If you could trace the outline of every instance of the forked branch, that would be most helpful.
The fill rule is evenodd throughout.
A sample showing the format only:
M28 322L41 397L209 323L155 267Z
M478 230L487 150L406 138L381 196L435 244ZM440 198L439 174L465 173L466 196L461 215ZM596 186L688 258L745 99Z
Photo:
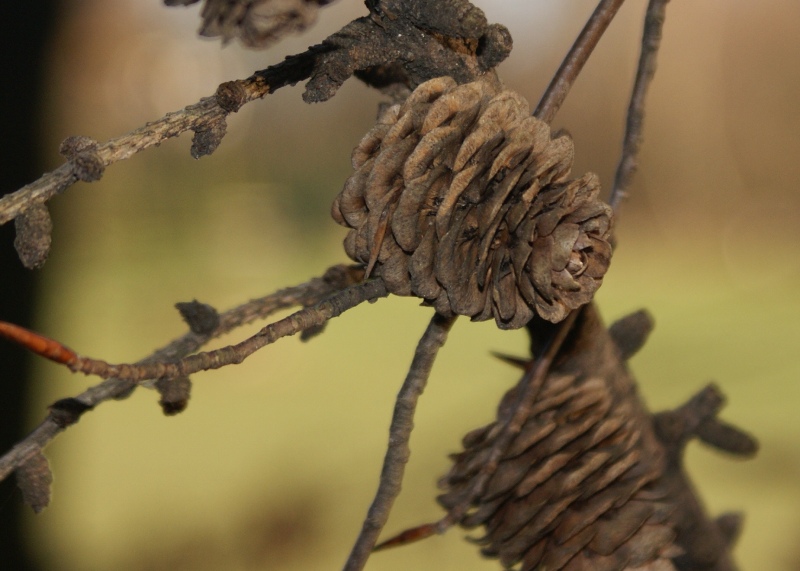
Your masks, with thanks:
M19 343L32 351L57 363L63 364L73 371L95 376L138 382L155 379L173 379L187 376L196 372L216 369L226 366L240 363L260 349L282 338L322 326L329 320L365 301L372 300L389 295L382 280L371 280L354 285L334 294L311 307L303 309L285 318L266 326L256 334L239 343L214 350L193 354L172 362L161 361L133 364L112 364L102 360L82 356L56 341L6 322L0 322L0 336Z
M283 289L264 297L250 301L220 314L218 323L214 329L202 334L190 331L140 361L136 365L146 365L158 362L173 362L193 353L211 340L258 319L264 318L280 310L295 306L312 306L327 298L360 282L363 277L363 269L341 266L333 266L324 276L296 286ZM111 378L74 397L63 399L53 404L47 417L34 431L0 458L0 481L5 478L41 450L64 429L78 421L82 415L104 401L127 397L137 385L133 381Z

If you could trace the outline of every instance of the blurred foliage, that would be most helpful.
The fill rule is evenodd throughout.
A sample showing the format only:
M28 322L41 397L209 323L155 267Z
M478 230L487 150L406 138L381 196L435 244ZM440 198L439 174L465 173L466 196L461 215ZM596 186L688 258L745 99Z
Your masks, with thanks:
M633 363L646 399L655 410L682 402L713 377L731 400L721 416L757 434L763 449L757 459L743 464L693 447L688 466L711 512L742 508L748 516L736 555L743 569L793 570L800 559L795 540L800 530L800 431L797 344L800 339L798 192L800 177L797 101L800 83L792 55L800 50L800 5L791 0L671 2L658 71L651 94L640 170L619 226L620 246L598 300L609 320L646 306L658 321L653 338ZM188 411L171 419L160 414L155 393L141 390L127 402L102 405L48 449L56 478L53 505L30 522L30 544L47 568L63 570L334 569L344 561L377 482L393 400L430 313L411 299L389 299L348 312L308 345L291 338L267 348L239 366L197 376ZM55 202L54 252L42 272L43 291L38 328L83 353L116 361L134 361L184 331L173 303L197 298L220 309L304 280L343 260L342 230L328 218L329 205L349 173L349 152L372 123L379 96L350 81L332 101L312 107L301 103L299 86L246 106L230 122L227 136L217 154L194 163L185 137L115 166L95 185L77 185ZM52 48L51 105L43 123L51 142L44 151L58 165L54 150L65 135L84 134L103 140L212 93L219 82L246 75L318 41L364 11L360 2L344 0L331 6L310 33L259 53L196 39L197 9L165 9L156 2L86 0L65 3L59 35ZM489 350L525 355L526 336L464 321L456 324L420 404L407 479L387 533L436 519L435 485L463 433L491 419L497 399L516 379L516 372L489 357ZM595 170L607 186L613 175L640 35L643 1L623 8L554 125L568 128L576 140L577 171ZM506 83L535 102L595 2L503 2L478 1L490 20L509 25L517 47L500 69ZM369 569L494 569L455 529L446 536L374 556ZM31 407L31 423L40 419L45 404L93 383L41 363L40 399ZM242 339L253 327L226 340Z

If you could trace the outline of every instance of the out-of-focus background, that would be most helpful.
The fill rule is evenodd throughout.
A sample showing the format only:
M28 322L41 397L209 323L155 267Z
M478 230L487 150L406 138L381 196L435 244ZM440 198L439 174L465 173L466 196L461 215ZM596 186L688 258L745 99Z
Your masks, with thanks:
M753 432L763 445L757 459L743 463L692 444L686 463L711 513L742 509L748 517L735 554L743 569L800 569L800 362L800 254L800 141L799 4L793 0L749 2L673 0L670 4L657 77L649 100L641 165L619 225L619 248L598 300L608 321L645 306L658 321L650 342L632 364L651 408L675 407L714 378L730 399L722 417ZM393 298L358 308L331 322L324 334L305 345L293 337L263 350L241 365L195 376L191 405L179 417L164 418L152 391L140 390L127 401L105 403L47 449L56 478L52 506L25 521L27 546L41 569L88 571L333 569L345 560L377 483L393 401L431 311L412 299ZM380 97L353 79L330 102L309 106L301 101L302 86L287 88L247 106L229 121L228 134L214 156L191 160L188 135L110 168L100 183L76 185L51 204L55 220L54 249L40 276L36 328L86 354L114 361L135 361L185 330L172 304L197 298L222 309L311 277L346 259L340 244L346 232L329 219L329 205L349 173L349 152L372 123ZM44 169L61 164L55 149L65 136L81 133L103 141L212 93L220 82L244 76L302 50L366 11L361 1L341 0L321 12L320 22L305 34L257 52L196 37L199 7L166 9L159 0L63 0L49 48L42 120ZM439 519L435 484L466 431L490 421L500 395L516 381L517 373L489 356L489 350L525 355L526 334L463 321L456 324L420 404L406 481L386 533ZM573 133L578 171L595 170L608 187L613 176L639 43L645 0L624 5L555 122ZM510 27L515 49L500 69L506 84L535 102L595 4L594 0L476 1L490 19ZM443 536L372 557L371 571L495 569L456 529ZM95 383L39 361L29 425L40 421L46 404ZM0 510L15 509L19 495L1 498ZM222 341L239 340L256 328L247 328Z

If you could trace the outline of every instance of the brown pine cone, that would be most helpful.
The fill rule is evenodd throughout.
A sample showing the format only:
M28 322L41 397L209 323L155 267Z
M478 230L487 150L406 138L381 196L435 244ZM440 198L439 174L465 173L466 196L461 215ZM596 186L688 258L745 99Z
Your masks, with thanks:
M633 395L613 396L605 381L595 377L553 373L547 379L518 435L513 439L480 497L472 502L471 510L459 523L468 529L484 525L486 535L476 540L485 556L497 557L505 567L526 571L542 569L580 571L676 571L670 559L682 551L674 543L676 533L669 519L674 510L658 480L666 466L663 454L659 456L641 431L642 415ZM455 456L455 464L439 485L447 491L437 499L448 510L462 502L504 426L500 421L469 433L464 439L465 451ZM512 389L504 398L497 417L504 418L517 399L517 389Z
M382 277L391 293L421 297L444 315L460 314L481 322L493 317L502 329L520 328L536 314L554 323L563 319L570 311L588 302L600 285L610 260L611 209L598 199L599 179L591 173L573 181L568 178L573 159L573 143L568 136L551 137L549 126L531 115L527 101L515 92L501 89L495 74L487 74L479 80L461 85L446 76L422 83L403 104L390 107L352 153L354 172L333 204L332 215L337 222L352 229L344 241L348 256Z
M248 47L260 48L265 47L286 34L301 31L316 21L319 6L327 4L334 0L205 0L202 12L203 24L199 34L208 37L220 37L226 42L238 37ZM200 0L164 0L166 5L187 5L196 3Z

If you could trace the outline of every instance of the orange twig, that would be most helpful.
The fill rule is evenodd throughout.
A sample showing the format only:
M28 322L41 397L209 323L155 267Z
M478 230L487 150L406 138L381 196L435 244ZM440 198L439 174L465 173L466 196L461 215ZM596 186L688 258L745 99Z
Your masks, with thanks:
M19 326L6 322L0 321L0 336L18 344L38 355L42 356L60 364L72 365L78 361L78 356L73 350L54 340Z

